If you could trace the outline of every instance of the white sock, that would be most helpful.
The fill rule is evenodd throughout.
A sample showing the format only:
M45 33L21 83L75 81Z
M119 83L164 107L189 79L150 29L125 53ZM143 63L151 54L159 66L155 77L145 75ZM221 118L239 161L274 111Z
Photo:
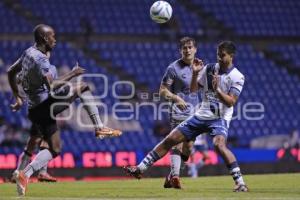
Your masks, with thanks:
M202 159L200 160L199 161L196 165L197 170L198 170L204 166L205 164L205 163Z
M42 167L39 171L39 174L47 174L47 165L48 163Z
M47 149L43 149L45 150L40 151L36 156L32 162L28 165L27 166L24 170L25 175L29 178L33 173L39 170L44 166L53 158L51 152Z
M245 185L245 183L243 179L242 175L240 171L240 168L238 167L233 168L230 172L230 173L232 176L236 184L241 185Z
M198 176L198 172L196 166L196 164L194 163L190 163L189 166L189 175L194 178L196 178Z
M83 92L82 92L80 96L81 101L84 103L84 107L85 109L88 113L93 124L95 129L100 129L104 126L100 117L98 108L96 105L96 101L94 97L91 92L92 91L87 90Z
M171 157L171 172L170 172L172 176L179 176L180 174L181 160L181 156L177 154L171 154L170 159Z
M152 152L149 152L147 156L143 159L137 167L142 173L145 171L151 166L158 160L160 159L159 155L154 151L150 151Z

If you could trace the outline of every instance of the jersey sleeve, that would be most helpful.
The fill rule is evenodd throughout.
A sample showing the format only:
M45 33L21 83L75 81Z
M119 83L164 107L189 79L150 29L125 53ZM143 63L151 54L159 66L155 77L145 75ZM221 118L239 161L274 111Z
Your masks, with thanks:
M171 66L169 66L166 71L162 79L162 80L161 84L168 87L172 86L172 85L174 82L176 75L175 69Z
M242 90L244 85L245 79L243 75L241 75L233 77L232 83L229 91L229 94L232 94L236 96L239 96Z
M52 77L52 79L56 79L57 77L56 69L55 66L51 65L48 58L44 57L40 57L37 61L37 64L41 70L42 75L49 75L49 73Z

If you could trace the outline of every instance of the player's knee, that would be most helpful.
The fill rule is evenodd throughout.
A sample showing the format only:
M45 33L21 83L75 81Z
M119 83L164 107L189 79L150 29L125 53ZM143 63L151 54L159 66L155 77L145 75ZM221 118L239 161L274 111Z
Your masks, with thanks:
M176 146L171 149L171 154L174 155L181 155L181 152Z
M27 150L31 151L35 151L34 150L38 144L42 141L42 138L34 136L31 136L27 144Z
M49 149L49 148L42 146L40 146L39 149L41 151L45 149Z
M221 151L226 148L226 146L225 141L221 138L219 138L213 141L214 147L217 151Z
M53 147L49 149L51 153L53 158L57 157L60 153L61 151L61 146L60 145L57 145L53 146Z
M172 140L174 139L168 137L163 140L163 145L164 145L166 149L171 149L176 143Z
M28 143L25 149L27 152L33 153L37 145L36 143Z
M24 149L24 154L28 155L27 156L31 157L33 152L31 151L26 150L28 149Z
M189 156L190 154L185 155L187 154L182 154L180 155L182 160L185 162L187 162L189 158Z
M47 142L46 141L42 141L40 144L40 150L41 148L45 149L49 149L49 146Z
M187 144L188 145L184 145L182 151L183 154L186 155L190 155L192 151L193 147L193 145Z
M184 155L188 157L189 157L190 153L191 155L191 150L187 149L183 151L182 150L182 155Z
M59 154L60 156L60 152L61 152L59 148L59 150L57 149L50 149L50 152L53 158L53 159L57 157Z

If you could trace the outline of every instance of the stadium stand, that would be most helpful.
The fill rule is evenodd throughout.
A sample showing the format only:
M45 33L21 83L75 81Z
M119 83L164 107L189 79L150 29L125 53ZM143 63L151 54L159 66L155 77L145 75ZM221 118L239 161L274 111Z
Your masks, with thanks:
M28 9L37 17L44 19L46 23L54 26L59 34L78 34L83 32L82 20L88 20L94 34L144 35L155 38L167 30L176 31L177 25L181 35L193 35L198 34L203 30L202 19L191 12L186 12L186 8L174 0L170 1L174 10L174 17L177 24L172 24L165 29L149 20L148 9L152 2L145 0L116 0L112 1L98 0L67 0L63 1L55 0L44 0L42 4L35 0L21 0L21 5ZM240 100L240 105L244 106L248 102L261 102L264 106L264 119L257 121L251 121L244 119L232 121L230 136L238 138L239 146L248 147L251 139L266 135L285 134L289 132L291 128L299 127L299 75L291 74L283 67L266 58L263 53L254 49L252 44L243 42L237 42L238 52L236 64L246 77L246 84ZM111 61L119 73L114 74L108 73L104 67L98 65L96 61L86 56L84 51L67 43L58 43L51 59L57 67L66 66L72 67L77 60L91 73L99 73L107 75L110 83L120 80L119 74L126 72L135 77L136 84L145 83L150 92L157 92L164 71L168 64L179 56L176 41L167 41L154 42L150 40L145 42L109 41L100 42L92 41L88 44L89 48L96 51L101 59ZM194 4L203 8L228 27L233 29L236 36L263 37L299 36L300 32L299 22L300 16L298 11L300 6L299 2L290 0L286 1L274 0L259 1L217 0L205 0L201 1L193 0ZM62 136L65 144L63 151L66 152L70 151L76 154L87 151L130 151L138 149L146 152L157 143L158 139L153 133L154 124L152 109L146 106L141 108L138 120L142 129L138 131L128 131L121 137L108 140L97 141L91 133L87 134L68 128L63 129ZM12 33L21 34L26 33L31 34L33 25L0 3L0 15L2 19L8 16L10 20L1 20L1 34ZM31 44L27 41L0 40L0 57L3 62L0 68L1 78L5 77L5 68L16 60L23 50ZM22 109L20 114L12 114L9 108L11 101L11 94L2 86L0 107L2 115L8 123L15 124L25 127L29 127L26 117L26 109ZM268 46L270 50L281 54L299 69L299 45L280 44ZM199 44L199 50L198 54L206 63L215 62L215 51L216 43L205 42ZM109 92L107 98L101 99L110 109L115 102L121 102ZM104 90L102 82L94 78L90 80L95 87L96 94ZM20 147L1 148L0 153L20 153ZM126 86L120 86L119 91L124 92L131 90ZM225 6L216 6L223 2ZM112 84L108 84L111 91ZM79 137L83 133L86 137Z
M299 14L300 4L298 1L290 0L285 1L277 0L266 0L262 1L258 0L249 1L229 0L225 1L221 0L202 0L204 1L193 0L193 4L200 6L210 13L214 15L216 19L224 23L226 26L234 29L237 35L242 36L250 36L254 37L259 36L266 36L270 37L275 36L299 36L300 32L299 21L300 23L300 18Z

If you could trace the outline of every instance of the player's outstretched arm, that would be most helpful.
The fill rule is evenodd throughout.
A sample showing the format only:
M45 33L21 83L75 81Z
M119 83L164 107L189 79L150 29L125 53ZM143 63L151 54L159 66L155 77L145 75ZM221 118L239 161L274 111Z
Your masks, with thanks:
M14 111L16 111L20 109L20 108L23 104L23 99L19 92L17 84L17 80L16 79L17 75L21 70L22 68L21 63L21 59L18 59L15 63L8 68L7 72L9 84L11 88L14 98L15 96L16 102L16 103L11 105L11 109Z
M193 73L192 74L192 78L190 86L190 91L191 93L196 92L199 90L198 77L199 73L204 67L203 61L197 58L195 58L192 66Z

